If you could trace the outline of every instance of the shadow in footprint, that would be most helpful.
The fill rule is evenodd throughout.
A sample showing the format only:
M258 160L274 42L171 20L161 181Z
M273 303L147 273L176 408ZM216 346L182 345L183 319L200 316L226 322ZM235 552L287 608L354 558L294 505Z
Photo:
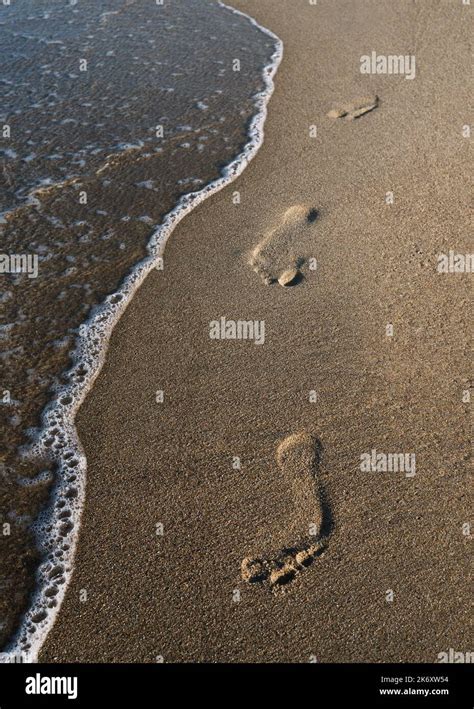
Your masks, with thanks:
M321 534L321 538L325 539L333 532L334 526L334 522L331 510L329 499L326 491L324 488L320 487L319 491L321 502L322 509L323 513L322 517Z
M320 555L325 547L326 538L331 532L333 524L327 498L320 484L317 473L322 459L323 447L319 440L311 434L304 432L288 436L278 446L276 452L276 461L280 469L290 477L294 495L295 507L311 511L314 530L313 534L271 555L260 558L245 558L241 565L241 575L243 580L251 584L259 584L269 587L273 592L289 584L307 568L311 566L316 557Z
M301 283L304 279L304 278L303 274L299 271L295 269L296 273L295 274L289 282L282 284L287 288L291 288Z

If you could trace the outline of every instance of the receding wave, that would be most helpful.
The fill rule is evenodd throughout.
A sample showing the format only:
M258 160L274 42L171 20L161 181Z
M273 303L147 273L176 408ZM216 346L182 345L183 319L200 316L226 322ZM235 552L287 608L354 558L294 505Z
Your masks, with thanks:
M74 424L75 415L101 368L112 329L148 272L162 265L164 246L177 223L200 202L238 177L262 144L266 107L283 49L279 38L239 11L207 0L180 0L161 6L138 0L103 0L99 8L75 2L59 7L50 0L27 0L10 6L0 25L0 34L8 57L3 72L4 98L0 118L4 130L0 151L5 187L0 205L3 263L14 266L0 275L9 282L1 297L8 315L0 330L3 345L2 360L6 367L4 404L0 411L7 425L6 452L0 489L4 531L0 559L4 599L0 604L0 637L6 661L19 654L34 661L59 609L71 574L85 492L86 461Z

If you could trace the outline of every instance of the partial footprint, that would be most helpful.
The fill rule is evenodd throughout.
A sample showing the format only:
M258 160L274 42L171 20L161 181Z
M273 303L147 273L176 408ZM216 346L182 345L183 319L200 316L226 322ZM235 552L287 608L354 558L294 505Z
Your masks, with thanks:
M312 543L306 542L283 550L274 557L269 559L247 558L242 561L241 570L242 579L249 583L266 583L273 590L290 583L300 573L313 562L317 555L321 553L324 547L323 542Z
M295 285L302 278L301 267L305 261L305 239L309 236L312 226L318 215L317 210L306 205L294 205L285 211L278 225L266 233L263 238L252 251L249 258L249 264L262 278L265 283L269 284L277 281L283 286Z
M373 95L371 96L363 97L355 100L353 102L338 106L330 111L327 115L331 118L340 118L344 117L348 120L351 121L358 118L366 113L375 109L379 104L378 96Z
M321 537L324 515L320 489L316 474L320 456L321 447L319 441L313 435L303 432L288 436L279 445L276 452L276 461L281 470L291 478L295 508L308 514L308 522L312 524L311 537L269 556L262 558L245 558L241 565L241 575L243 580L249 583L260 583L268 586L274 591L292 581L309 566L325 547Z

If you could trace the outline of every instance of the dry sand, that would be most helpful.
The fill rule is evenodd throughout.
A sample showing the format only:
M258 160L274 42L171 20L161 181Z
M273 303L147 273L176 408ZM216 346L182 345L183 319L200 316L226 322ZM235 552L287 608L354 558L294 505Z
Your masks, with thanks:
M437 254L450 250L467 253L467 142L461 131L467 121L468 9L459 2L324 1L236 0L232 3L281 36L285 47L260 153L238 180L200 206L176 228L165 254L165 271L150 275L115 330L104 368L77 420L89 463L86 503L74 577L41 657L43 661L212 661L356 661L435 661L442 650L468 650L468 537L462 534L468 515L469 404L462 401L468 375L468 274L441 274L436 272ZM251 584L240 578L243 558L276 558L283 548L307 539L317 506L313 494L304 494L305 476L292 459L287 468L276 463L276 448L286 436L303 430L316 436L322 448L314 469L323 499L324 552L276 593L268 582ZM318 259L316 272L303 265L303 278L292 287L265 284L247 263L250 253L272 228L279 235L271 253ZM374 50L381 54L416 54L416 78L359 74L359 57ZM265 321L265 343L209 339L209 321L221 318ZM416 474L360 471L360 455L371 450L416 454ZM278 227L286 209L305 204L319 211L309 229L296 226L290 245ZM329 110L377 94L380 104L354 121L327 117ZM156 403L156 390L165 390L164 403ZM309 138L310 125L317 125L317 138ZM241 204L233 204L234 191L240 191ZM304 493L295 495L296 478ZM385 203L391 190L395 203Z

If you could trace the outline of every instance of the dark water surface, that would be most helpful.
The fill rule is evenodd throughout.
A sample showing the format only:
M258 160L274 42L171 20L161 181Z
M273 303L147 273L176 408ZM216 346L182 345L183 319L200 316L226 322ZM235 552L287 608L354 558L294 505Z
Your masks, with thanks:
M274 42L246 19L208 0L173 0L159 6L150 0L70 0L12 0L10 5L0 5L0 39L2 50L0 77L0 255L4 256L0 282L2 317L0 326L3 442L0 483L0 647L12 636L32 590L39 556L30 527L47 498L55 478L51 462L22 457L18 450L35 438L42 410L64 380L78 328L95 306L116 289L127 272L144 257L150 236L181 195L198 189L219 175L222 167L237 155L247 141L248 122L255 113L254 95L263 89L262 71L275 49ZM27 257L38 268L13 274L12 257ZM52 594L49 604L52 609L56 602Z

